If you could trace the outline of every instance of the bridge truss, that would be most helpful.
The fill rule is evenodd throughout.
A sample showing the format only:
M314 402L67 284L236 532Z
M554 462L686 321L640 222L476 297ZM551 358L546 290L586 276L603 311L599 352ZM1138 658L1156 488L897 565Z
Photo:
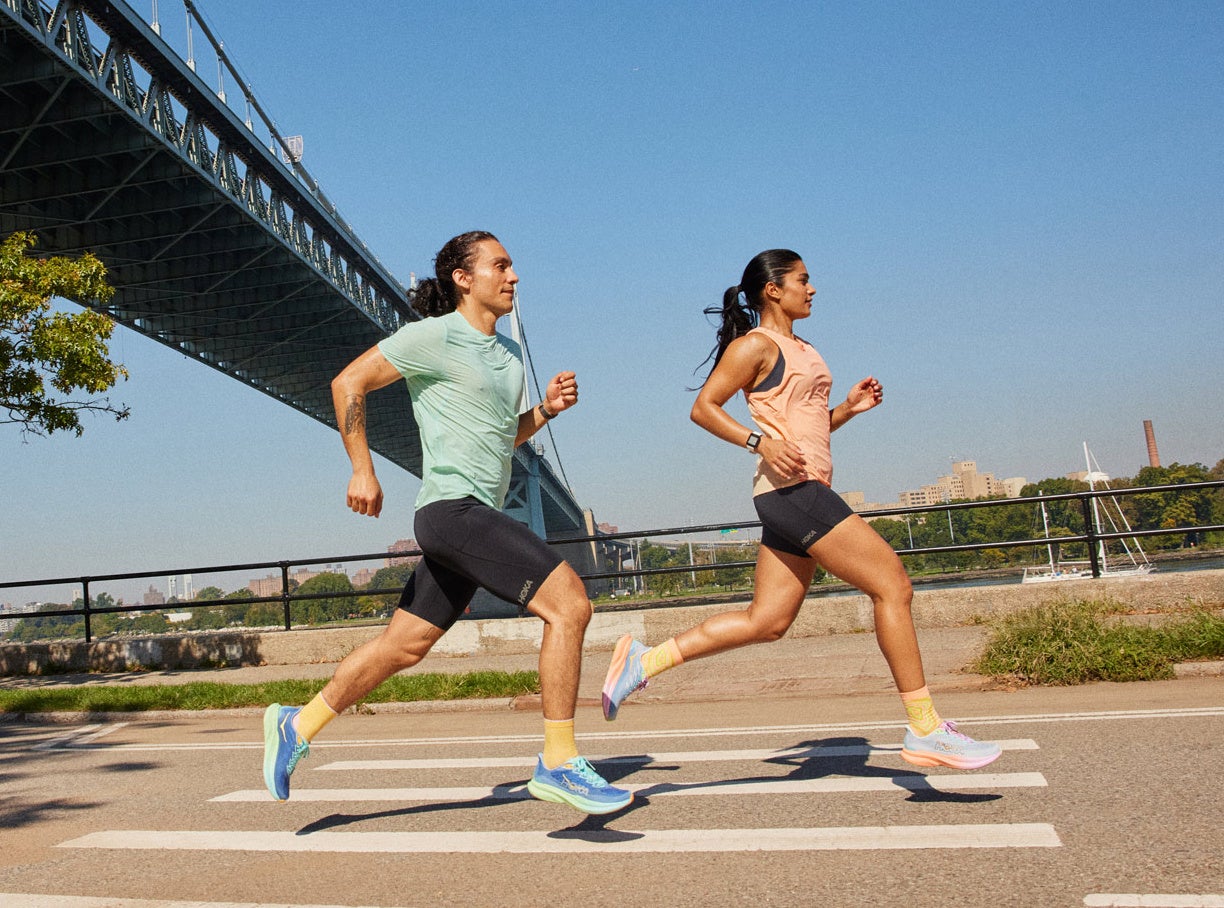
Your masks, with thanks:
M329 382L350 360L416 316L408 304L407 289L379 263L320 190L247 88L239 83L247 113L240 117L135 11L119 0L62 0L52 8L37 0L0 0L0 233L33 229L44 252L72 256L91 251L105 263L116 297L99 311L334 428ZM527 443L517 449L507 510L545 536L568 536L586 527L581 508L537 448ZM393 463L419 476L422 461L418 433L405 385L398 383L369 400L370 447ZM217 41L218 69L230 65Z

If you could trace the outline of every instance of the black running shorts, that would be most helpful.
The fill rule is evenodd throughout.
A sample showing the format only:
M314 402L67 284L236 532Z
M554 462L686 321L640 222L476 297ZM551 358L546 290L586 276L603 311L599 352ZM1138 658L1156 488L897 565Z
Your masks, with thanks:
M832 489L820 482L811 480L754 496L753 502L763 526L761 543L775 550L794 555L808 557L808 548L854 512Z
M522 523L472 497L430 503L415 513L416 540L424 556L406 585L398 607L446 631L466 610L478 587L510 602L525 608L546 579L563 560L557 552Z

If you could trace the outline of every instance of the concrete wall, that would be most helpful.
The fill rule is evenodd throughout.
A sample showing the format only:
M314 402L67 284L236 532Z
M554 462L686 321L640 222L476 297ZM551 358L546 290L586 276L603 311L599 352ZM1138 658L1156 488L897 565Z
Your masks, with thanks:
M69 641L0 645L0 676L88 671L107 672L268 664L334 663L382 630L381 625L354 628L283 631L230 631L93 641ZM1018 584L915 591L914 619L918 628L984 623L1027 607L1068 599L1114 599L1134 611L1168 612L1196 608L1224 609L1224 570L1158 573L1138 578L1118 578L1024 585ZM725 604L595 613L586 637L586 650L607 652L625 632L654 643L671 637L709 616L745 605ZM461 655L477 652L511 654L538 651L543 624L535 617L461 621L433 648L434 655ZM870 631L873 627L871 602L863 595L820 595L809 598L789 633L798 637Z

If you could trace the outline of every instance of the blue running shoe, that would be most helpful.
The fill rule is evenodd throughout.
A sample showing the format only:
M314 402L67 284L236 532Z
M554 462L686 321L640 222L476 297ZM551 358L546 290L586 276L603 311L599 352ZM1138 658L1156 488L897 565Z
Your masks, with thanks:
M649 651L649 647L632 639L632 635L625 635L617 642L602 690L602 706L605 719L612 722L616 717L621 703L631 694L647 686L648 680L645 676L641 655Z
M528 783L527 788L531 795L538 799L568 805L584 813L601 815L611 813L628 806L633 800L633 793L609 785L585 758L577 756L553 770L546 769L541 754L532 778Z
M309 742L299 738L291 723L301 707L286 707L274 703L267 708L264 714L264 741L265 747L263 768L266 787L276 800L283 801L289 798L289 778L299 761L309 754Z
M911 764L927 767L944 766L964 770L976 769L990 764L1001 755L1001 749L997 744L977 741L959 732L954 722L944 720L930 735L918 736L907 728L901 753L902 757Z

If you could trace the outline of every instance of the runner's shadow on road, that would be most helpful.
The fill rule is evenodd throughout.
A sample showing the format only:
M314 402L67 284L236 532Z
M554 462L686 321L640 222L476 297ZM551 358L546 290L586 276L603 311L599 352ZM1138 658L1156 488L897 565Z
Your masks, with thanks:
M534 800L525 790L527 779L495 786L493 795L466 801L436 802L361 814L334 814L319 819L300 828L295 835L307 835L365 822L418 815L504 806ZM577 838L586 833L603 830L602 824L615 817L622 816L643 804L636 797L628 807L614 813L601 816L589 816L578 825L555 833L564 837L565 833L573 832L572 837ZM621 841L620 833L610 830L604 830L605 836L592 841Z
M615 818L622 817L649 802L640 801L636 795L632 803L624 808L611 814L599 815L589 815L578 824L546 834L548 838L563 840L576 840L601 844L611 844L638 840L644 838L645 833L606 829L606 823Z
M765 759L765 763L795 767L785 776L761 775L694 783L662 783L639 790L639 795L663 794L671 792L692 791L707 788L733 795L737 786L783 781L804 781L836 777L867 778L886 778L899 788L911 792L907 800L917 802L972 803L999 800L1002 796L997 793L968 793L943 791L931 783L924 772L871 765L869 761L873 746L862 736L803 741L789 748L781 756Z

